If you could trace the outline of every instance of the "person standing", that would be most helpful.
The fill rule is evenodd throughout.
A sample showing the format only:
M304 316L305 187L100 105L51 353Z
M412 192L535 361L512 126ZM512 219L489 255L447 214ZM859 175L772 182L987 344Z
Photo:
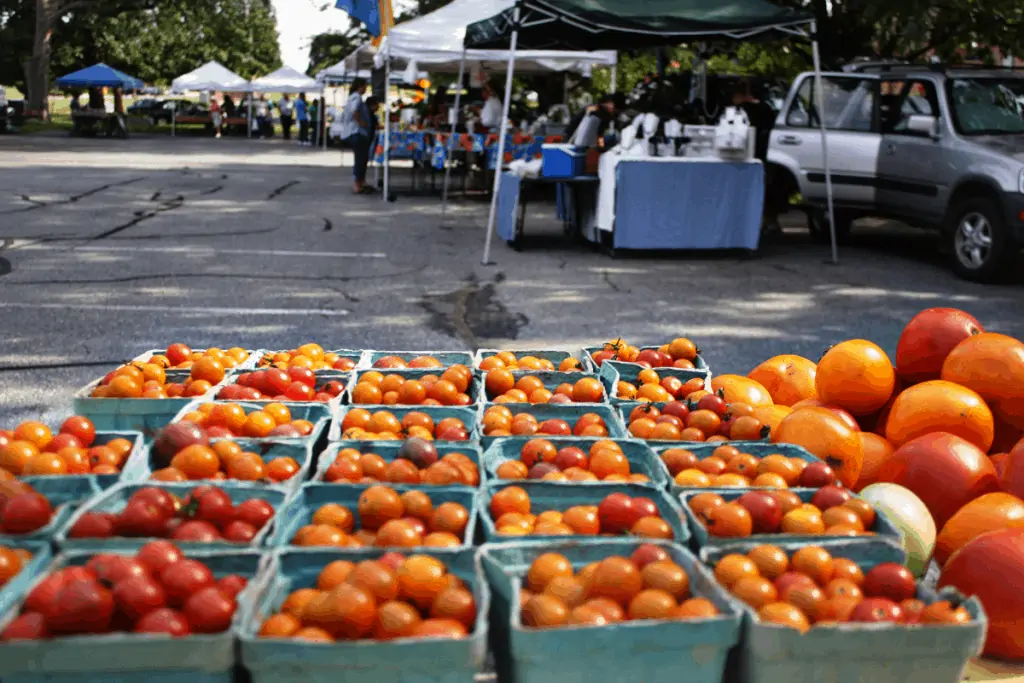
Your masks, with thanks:
M295 113L299 128L299 146L306 146L308 141L308 105L306 99L305 93L301 93L295 103Z
M216 138L221 138L222 119L221 112L221 105L217 98L215 92L210 99L210 110L212 122L214 129Z
M293 105L287 94L283 94L277 105L280 115L280 119L283 132L283 139L290 140L291 136Z
M369 160L370 150L376 140L369 137L371 129L367 107L363 100L363 96L367 88L366 79L356 78L352 84L349 97L343 111L341 123L341 136L344 144L352 150L354 155L353 173L354 179L354 194L366 194L373 191L365 185L366 172Z
M487 130L481 132L492 132L497 133L500 129L503 112L504 111L501 99L496 96L490 85L485 85L482 90L482 94L484 101L483 107L480 111L480 120L481 126Z
M320 135L320 105L319 98L314 98L309 107L309 114L311 131L310 140L310 145L315 147L319 145Z

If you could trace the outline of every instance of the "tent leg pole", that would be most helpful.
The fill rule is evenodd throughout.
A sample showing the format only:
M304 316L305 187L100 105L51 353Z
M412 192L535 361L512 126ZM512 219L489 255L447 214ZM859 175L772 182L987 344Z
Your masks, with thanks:
M252 136L253 106L253 99L252 94L250 91L248 101L247 132L247 136L250 140Z
M520 19L520 9L518 3L514 10L513 19L514 29L511 35L504 96L503 111L500 128L498 150L495 166L493 190L482 262L485 266L489 263L490 248L496 219L498 197L500 188L507 132L515 63L515 58L518 39L518 26Z
M456 138L456 133L461 100L461 91L464 78L466 51L464 47L460 61L454 110L452 118L451 130L451 134L448 140L445 144L446 149L445 160L445 175L443 188L441 222L441 227L445 227L446 215L451 174L451 156L454 149L452 145Z
M390 41L388 39L386 46L385 59L385 83L384 106L385 116L383 166L383 185L382 200L387 202L390 191L390 176L389 169L390 147Z
M831 172L827 139L827 130L824 118L824 96L819 45L817 38L816 23L812 23L811 28L813 39L812 47L815 75L815 97L820 129L824 172L826 188L827 208L831 241L832 263L838 264L838 253L836 227Z

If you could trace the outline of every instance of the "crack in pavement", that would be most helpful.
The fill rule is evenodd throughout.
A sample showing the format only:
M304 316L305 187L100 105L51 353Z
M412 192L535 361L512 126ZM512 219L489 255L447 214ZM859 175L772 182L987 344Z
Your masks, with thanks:
M300 183L300 181L296 180L292 180L277 188L270 193L266 198L268 201L276 198L292 187Z
M214 188L202 191L199 194L203 196L207 195L211 195L219 192L224 189L224 185L218 185L214 187Z
M324 225L323 230L326 231L331 231L333 228L333 224L328 218L324 217L323 216Z
M425 265L417 268L405 271L353 276L308 276L286 275L257 275L245 273L163 273L139 275L105 279L49 280L27 280L5 283L5 286L75 285L123 284L127 283L169 279L201 279L205 278L222 279L312 282L323 283L327 288L335 289L326 283L334 282L345 283L361 280L404 277L415 275L423 270ZM352 295L340 290L334 290L354 302L362 301Z
M146 179L149 176L143 176L124 181L109 183L86 191L76 195L73 195L66 199L49 202L42 202L38 200L34 200L25 195L21 195L22 199L33 202L32 206L0 212L0 215L23 213L47 207L70 204L74 204L82 199L112 188L126 186Z
M612 281L609 272L606 270L601 270L602 278L607 285L615 292L623 292L623 289L619 285ZM631 290L627 290L626 289L627 293Z
M185 198L179 194L175 199L162 202L162 206L154 210L142 212L135 212L135 218L128 222L110 229L92 237L91 241L104 239L112 236L122 231L135 226L162 213L179 208L185 204Z

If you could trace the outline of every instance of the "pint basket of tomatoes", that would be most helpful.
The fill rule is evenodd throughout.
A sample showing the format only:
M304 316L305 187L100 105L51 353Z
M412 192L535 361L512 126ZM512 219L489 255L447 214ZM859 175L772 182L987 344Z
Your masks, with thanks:
M496 367L522 371L542 370L566 372L593 372L595 368L588 356L578 357L571 352L558 350L519 350L479 349L476 353L473 367L485 371Z
M276 402L267 403L244 401L233 402L197 400L184 407L172 420L171 424L183 421L192 422L207 430L211 438L293 440L304 443L316 443L328 427L331 419L331 407L321 403L309 402Z
M977 598L964 599L953 591L935 592L916 581L904 564L906 555L899 543L880 539L865 543L846 540L822 541L816 544L782 542L769 545L745 542L701 549L700 557L730 594L730 600L747 615L738 661L739 680L754 683L841 681L960 681L968 661L982 652L987 620Z
M0 544L0 614L6 613L20 598L35 579L51 562L51 544L47 541L5 541Z
M487 402L507 404L511 407L518 404L606 404L608 399L598 375L578 372L538 371L509 370L505 368L494 368L484 372L483 381Z
M462 442L474 440L479 418L476 407L422 406L397 406L341 406L336 408L329 432L329 441L353 440L360 441L401 440L416 437L443 442Z
M815 488L835 484L837 479L832 469L800 446L788 444L772 444L756 441L738 441L707 444L689 443L669 445L651 444L672 483L672 492L677 495L693 489L714 488L778 488L782 489Z
M683 679L697 683L719 683L723 677L728 653L740 638L740 611L691 553L677 544L661 541L603 539L590 544L564 542L539 544L519 543L483 546L478 557L492 592L493 638L499 679L515 682L552 683L568 680L610 680L609 672L629 667L629 679L666 683Z
M539 435L532 437L511 437L498 439L488 447L483 456L489 480L541 480L559 482L569 485L583 483L638 483L664 488L668 479L654 452L645 444L624 439L602 439L565 437L545 438Z
M482 456L479 448L470 444L436 443L420 438L410 438L400 442L391 441L369 442L350 441L332 442L321 454L313 481L338 485L361 485L379 483L417 484L436 486L467 486L475 489L482 480Z
M182 422L171 426L175 431L175 444L168 439L158 440L148 450L144 475L136 477L135 481L172 482L224 482L261 489L268 485L284 487L292 491L306 479L314 460L315 443L298 443L293 439L284 440L256 439L202 439L203 432L190 423ZM185 438L197 437L194 441Z
M444 369L363 370L356 372L344 399L352 405L370 406L391 405L414 406L426 405L441 406L470 406L479 402L481 394L481 381L466 365L455 365Z
M404 549L402 553L377 548L344 552L304 549L277 552L269 569L272 579L266 583L254 614L240 630L241 656L255 683L303 683L309 681L343 680L358 683L397 683L415 678L443 683L471 683L483 669L486 655L489 603L489 589L478 573L472 551L439 554L430 549Z
M317 373L333 370L347 372L354 370L362 358L364 351L349 349L325 350L321 345L314 343L306 343L289 350L262 350L259 354L259 359L254 367L263 369L272 367L285 370L295 366L308 368Z
M235 631L251 613L263 563L261 554L254 551L183 550L168 542L159 540L135 552L117 551L98 554L74 552L61 553L18 602L0 618L0 675L6 683L38 683L41 679L55 683L96 682L146 683L156 676L208 683L231 683L235 661Z
M0 501L0 543L19 541L50 541L58 529L62 527L77 508L102 490L95 479L83 477L37 477L30 482L15 480L0 483Z
M551 481L526 481L522 482L493 482L483 486L478 499L479 515L487 543L531 541L587 540L596 541L599 535L635 536L672 541L684 545L691 539L684 515L677 502L657 488L636 484L610 484L599 486L571 486Z
M727 544L746 538L765 543L783 541L813 544L824 540L847 539L853 542L871 541L878 538L901 540L902 534L886 515L841 486L829 485L816 489L757 489L746 491L724 488L685 492L680 496L690 529L698 547Z
M346 391L352 379L352 373L329 370L318 372L303 367L286 371L278 368L271 368L235 373L227 378L217 391L216 400L237 401L315 402L332 404L340 404L344 399Z
M483 410L480 428L480 441L485 448L497 439L512 436L568 437L572 436L621 439L626 437L624 426L616 410L605 404L575 404L571 403L557 404L536 404L488 405Z
M344 486L311 482L301 487L278 514L274 530L267 543L271 547L295 547L362 548L367 546L397 549L429 548L433 552L450 552L470 548L474 543L477 521L477 490L452 486L419 486L392 484Z
M613 405L623 405L627 402L640 400L658 403L685 399L689 394L706 389L710 374L700 374L694 375L695 371L671 367L645 368L634 365L616 365L610 362L603 365L599 375Z
M357 370L382 369L437 369L446 368L456 365L463 365L467 367L473 367L473 354L469 352L421 351L378 351L368 350L363 353Z
M215 548L224 550L260 547L272 528L274 516L290 495L287 489L272 487L258 489L221 482L218 486L200 486L190 483L120 484L83 504L56 534L55 541L61 549L100 552L110 549L123 550L136 549L154 539L169 539L183 549Z

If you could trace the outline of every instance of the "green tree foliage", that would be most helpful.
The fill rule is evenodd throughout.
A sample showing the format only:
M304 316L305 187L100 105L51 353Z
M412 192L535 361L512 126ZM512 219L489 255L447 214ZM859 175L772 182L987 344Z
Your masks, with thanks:
M360 46L369 41L370 37L364 26L355 20L351 20L348 30L344 32L335 32L319 34L313 38L310 45L309 66L307 73L312 76L331 66L350 54Z

